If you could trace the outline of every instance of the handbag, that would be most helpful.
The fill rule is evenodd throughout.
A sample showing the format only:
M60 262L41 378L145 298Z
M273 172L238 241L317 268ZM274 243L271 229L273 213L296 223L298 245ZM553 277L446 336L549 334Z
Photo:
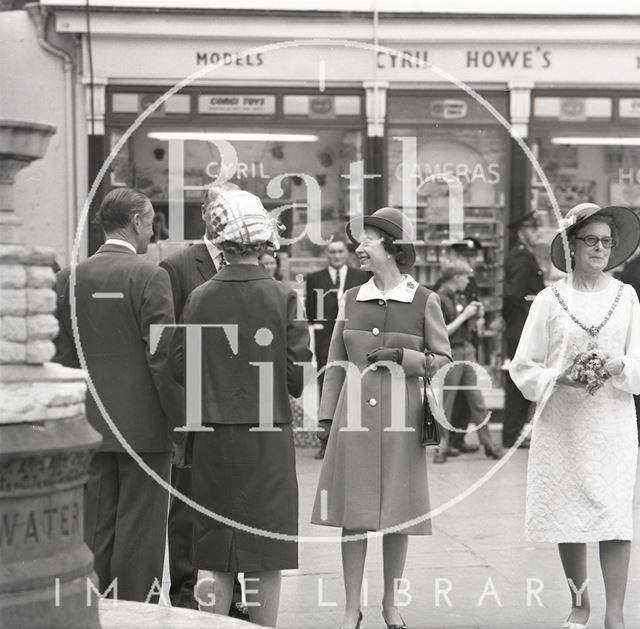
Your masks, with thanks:
M423 413L420 440L421 445L425 447L430 446L438 446L440 443L440 432L437 421L431 409L430 403L435 404L435 397L431 388L431 380L426 374L423 380Z

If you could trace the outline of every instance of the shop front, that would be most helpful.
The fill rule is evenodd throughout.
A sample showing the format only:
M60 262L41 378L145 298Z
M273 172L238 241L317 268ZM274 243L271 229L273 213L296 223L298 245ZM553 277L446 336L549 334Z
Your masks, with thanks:
M204 191L211 183L229 181L260 197L265 205L286 227L280 253L283 275L292 278L316 268L323 255L323 243L340 232L348 217L350 166L362 161L364 131L363 124L363 93L356 90L326 91L321 94L293 90L189 88L168 99L131 134L117 154L109 170L108 187L131 186L145 193L152 201L157 214L161 215L163 237L170 239L163 248L165 253L183 241L202 238L201 202ZM107 151L117 144L134 120L161 95L152 89L114 87L107 90Z
M81 107L89 134L89 177L91 181L118 142L124 140L103 181L100 194L115 186L131 185L148 194L166 224L165 252L184 240L201 238L200 201L203 189L212 182L228 179L259 196L287 227L280 261L287 280L324 265L323 243L342 230L347 217L393 204L414 215L419 239L415 276L424 284L432 287L448 254L448 244L463 237L475 237L483 247L475 262L479 296L486 303L489 323L500 318L504 257L511 243L506 225L531 210L540 211L547 241L557 228L557 216L549 191L557 198L560 214L581 200L637 206L640 202L640 62L636 18L547 16L410 14L390 6L381 14L311 11L259 11L187 9L187 3L151 12L106 0L102 9L92 9L89 38L86 13L75 7L76 0L42 0L55 14L57 32L81 37L83 78L87 96ZM501 362L499 334L486 351L485 361L497 368ZM545 172L547 183L538 175L521 144L525 144ZM98 247L103 236L94 229L89 236L88 254ZM553 278L545 248L539 252L548 279ZM174 95L160 104L157 99L174 86Z
M540 90L533 93L533 113L530 138L530 144L544 172L562 215L579 202L592 202L601 206L618 205L640 209L640 92L606 90L574 91L562 90L550 91ZM545 237L539 248L547 278L554 277L548 256L544 255L555 232L557 223L552 199L539 176L533 171L530 184L532 209L540 213Z

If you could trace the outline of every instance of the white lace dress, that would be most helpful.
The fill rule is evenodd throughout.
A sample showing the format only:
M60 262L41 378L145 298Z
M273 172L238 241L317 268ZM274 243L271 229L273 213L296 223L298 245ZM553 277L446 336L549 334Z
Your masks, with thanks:
M615 310L598 335L598 347L614 357L623 357L624 369L621 375L610 379L592 396L582 389L555 385L555 379L572 361L576 346L584 350L589 340L588 334L569 318L549 286L535 297L509 372L513 380L527 399L538 403L529 452L526 509L526 536L533 542L590 542L616 539L631 540L633 535L632 508L638 453L636 415L632 394L640 394L640 307L637 295L631 286L623 285L621 297ZM604 289L596 292L584 292L572 289L564 278L554 284L573 315L587 326L600 325L615 299L621 283L613 278Z

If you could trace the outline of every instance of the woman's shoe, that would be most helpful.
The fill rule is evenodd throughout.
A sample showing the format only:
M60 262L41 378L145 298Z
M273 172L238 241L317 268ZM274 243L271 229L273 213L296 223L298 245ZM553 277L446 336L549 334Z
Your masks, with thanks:
M489 458L496 460L498 460L502 458L504 454L504 450L501 447L493 445L489 446L485 445L484 447L485 455Z
M445 450L441 447L437 447L435 450L433 462L436 463L445 463L447 459L447 455Z
M354 628L355 629L360 629L362 620L363 620L363 615L361 611L360 610L357 623Z
M587 625L585 624L576 623L572 622L566 622L562 625L562 629L587 629Z
M394 624L392 625L387 622L383 611L382 615L383 621L384 621L387 628L388 629L408 629L407 625L405 624L403 619L401 617L402 623L401 625Z

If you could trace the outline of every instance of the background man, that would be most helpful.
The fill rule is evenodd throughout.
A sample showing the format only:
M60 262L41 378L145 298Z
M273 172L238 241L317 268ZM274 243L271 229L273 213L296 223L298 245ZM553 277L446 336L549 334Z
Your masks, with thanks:
M477 362L476 349L471 342L472 320L485 315L481 301L467 301L465 293L472 270L467 263L457 261L444 267L442 271L441 284L438 292L449 338L454 361L468 361L473 363ZM454 427L466 430L470 420L478 426L485 418L487 413L483 395L478 389L471 388L459 391L451 390L444 392L444 410L448 420ZM446 461L447 456L456 456L461 452L475 452L478 448L464 444L464 433L447 433L447 449L438 448L433 462L442 463ZM456 365L448 373L444 381L448 387L463 386L474 387L477 383L477 376L473 368L467 365ZM501 449L493 445L487 425L478 430L478 436L485 450L486 455L496 459L502 456ZM455 418L454 405L457 397L464 397L468 410L468 414Z
M315 353L318 371L326 366L330 342L338 311L338 304L339 300L347 289L365 283L369 278L369 273L348 267L349 252L345 239L335 237L325 250L328 260L328 266L322 270L309 274L306 278L306 314L310 323L319 325L315 330ZM321 444L316 459L323 459L326 441ZM324 374L320 374L318 380L321 392Z
M213 233L211 207L221 193L230 190L237 190L238 186L230 182L219 185L212 185L205 191L201 209L205 232L202 241L180 250L160 261L160 266L167 270L170 278L176 321L179 321L185 304L191 292L197 287L212 278L225 263L222 251L212 241ZM198 605L194 597L194 588L198 574L193 565L193 526L195 515L192 509L182 501L172 496L169 509L168 532L168 543L170 578L170 598L173 606L197 609ZM192 493L191 468L184 465L190 465L191 439L186 437L181 449L185 460L178 465L172 465L171 474L171 485L189 498ZM233 603L241 602L241 589L237 582ZM231 607L230 615L244 617L234 603Z
M506 324L505 335L507 355L509 359L513 359L533 298L545 287L544 278L533 251L539 240L539 226L534 212L530 212L508 225L516 233L517 243L509 252L505 261L505 277L503 303L503 316ZM505 372L506 383L503 431L503 445L510 448L516 442L528 418L529 403L522 395L511 379L508 372Z
M171 427L183 423L181 389L169 374L168 363L169 330L163 334L155 352L150 348L150 324L174 324L174 317L169 277L165 271L137 256L146 252L152 233L154 210L147 197L135 190L119 188L106 195L95 220L103 227L107 240L94 255L77 266L75 290L77 323L83 352L90 376L111 420L129 445L149 468L168 482L170 469ZM85 540L95 557L95 568L102 592L117 578L117 595L121 600L146 601L153 586L158 591L162 579L168 499L166 491L127 454L98 408L92 395L87 400L87 418L102 435L103 442L91 463L84 504L85 511L84 526ZM60 324L56 360L67 366L79 367L72 333L69 295L70 271L67 267L57 275L58 313ZM98 298L99 293L110 294L111 298Z

